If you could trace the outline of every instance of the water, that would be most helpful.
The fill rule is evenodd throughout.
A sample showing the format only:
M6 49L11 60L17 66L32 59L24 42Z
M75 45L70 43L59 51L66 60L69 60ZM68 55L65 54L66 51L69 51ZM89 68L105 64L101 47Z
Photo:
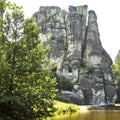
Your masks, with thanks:
M65 115L60 115L55 118L50 119L53 120L120 120L120 110L92 110L82 109L81 108L80 113L71 114Z
M81 110L80 114L79 114L77 119L75 120L120 120L120 110L89 110L87 111L82 112Z

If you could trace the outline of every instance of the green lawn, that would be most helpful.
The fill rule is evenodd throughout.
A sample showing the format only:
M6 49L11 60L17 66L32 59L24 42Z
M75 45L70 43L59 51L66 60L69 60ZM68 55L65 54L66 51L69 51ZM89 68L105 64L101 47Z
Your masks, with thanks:
M56 111L54 114L54 117L52 118L48 118L47 120L53 120L53 118L55 119L60 117L63 116L64 118L64 115L68 115L74 113L78 113L80 109L79 108L77 105L69 103L64 103L59 101L55 101L55 106L57 110Z

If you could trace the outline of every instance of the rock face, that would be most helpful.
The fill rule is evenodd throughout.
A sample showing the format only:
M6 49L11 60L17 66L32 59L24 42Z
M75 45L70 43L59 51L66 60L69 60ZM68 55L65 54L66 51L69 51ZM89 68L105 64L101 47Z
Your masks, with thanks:
M72 92L77 95L80 99L83 99L85 104L108 105L113 105L115 101L116 97L115 86L114 81L112 76L111 67L112 61L111 59L105 50L102 46L100 39L97 21L97 17L94 11L87 11L87 5L83 5L85 6L69 6L69 10L67 13L66 11L59 8L60 7L52 6L40 7L39 11L37 12L33 15L41 29L41 31L40 36L43 41L45 45L48 44L51 46L51 50L49 56L51 59L52 57L53 63L57 63L57 70L56 70L58 77L62 79L62 77L63 77L71 81L71 82L74 86Z

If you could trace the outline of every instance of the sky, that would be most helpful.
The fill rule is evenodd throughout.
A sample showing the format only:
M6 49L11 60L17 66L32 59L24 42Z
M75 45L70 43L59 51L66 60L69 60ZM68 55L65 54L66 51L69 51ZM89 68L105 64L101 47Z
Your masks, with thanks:
M23 9L26 17L30 17L34 12L38 11L40 6L58 6L62 8L67 10L69 6L70 5L77 6L84 5L88 5L88 10L94 10L97 15L98 28L100 33L100 39L102 43L102 45L107 52L113 60L113 62L120 48L120 12L120 7L119 0L10 0L8 1L13 2L17 4L18 5L23 6Z

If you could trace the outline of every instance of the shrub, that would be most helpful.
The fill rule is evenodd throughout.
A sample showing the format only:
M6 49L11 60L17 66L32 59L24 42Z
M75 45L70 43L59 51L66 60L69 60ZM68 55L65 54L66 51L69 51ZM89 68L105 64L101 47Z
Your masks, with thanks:
M65 90L70 91L73 89L73 85L71 81L70 80L65 78L62 78L58 80L58 89L60 90L64 90L67 91Z

